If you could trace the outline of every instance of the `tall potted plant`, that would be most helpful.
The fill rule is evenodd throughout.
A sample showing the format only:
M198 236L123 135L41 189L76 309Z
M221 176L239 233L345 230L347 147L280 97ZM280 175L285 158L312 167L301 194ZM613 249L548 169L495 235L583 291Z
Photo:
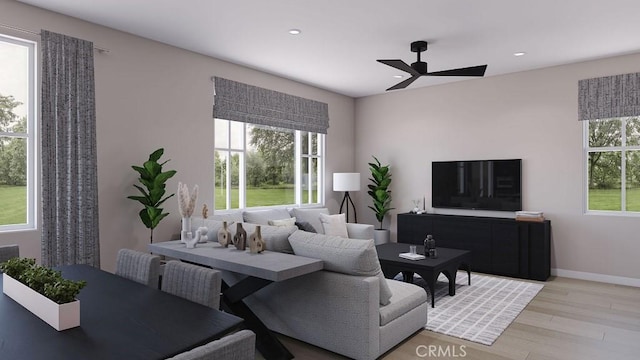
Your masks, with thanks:
M159 207L168 199L175 195L171 194L165 197L166 189L166 181L176 174L176 170L163 171L163 167L169 160L159 163L159 160L165 150L161 148L150 154L149 159L141 166L132 165L132 168L140 174L138 180L144 187L137 185L133 185L142 195L126 197L139 202L145 207L139 212L139 216L144 225L150 230L150 242L153 243L153 231L162 219L166 217L170 213L164 213L163 208Z
M382 165L378 159L374 156L375 162L368 163L371 175L368 193L371 197L373 201L373 206L368 207L374 211L377 220L380 224L380 227L374 230L374 238L376 245L389 242L390 236L390 229L383 229L383 221L388 212L395 208L391 208L391 192L389 188L392 179L389 165Z

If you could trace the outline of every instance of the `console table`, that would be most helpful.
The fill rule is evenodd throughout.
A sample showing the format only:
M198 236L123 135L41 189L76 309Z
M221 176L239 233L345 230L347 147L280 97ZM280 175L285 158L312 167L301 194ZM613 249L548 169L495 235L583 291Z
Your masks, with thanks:
M324 265L321 260L271 251L265 251L259 254L251 254L248 250L244 251L238 250L232 246L225 248L216 242L200 243L193 249L187 249L185 245L178 240L149 244L150 252L218 269L248 275L245 279L230 287L222 280L222 297L221 305L223 309L243 318L248 328L256 332L256 346L263 356L268 359L292 359L293 355L289 352L253 312L244 304L243 299L273 282L281 281L322 270Z
M397 215L397 232L398 242L422 245L427 234L433 235L437 246L471 251L471 268L475 271L499 275L545 281L550 275L550 242L551 224L549 220L541 222L528 222L505 218L465 216L433 214L416 214L406 213Z

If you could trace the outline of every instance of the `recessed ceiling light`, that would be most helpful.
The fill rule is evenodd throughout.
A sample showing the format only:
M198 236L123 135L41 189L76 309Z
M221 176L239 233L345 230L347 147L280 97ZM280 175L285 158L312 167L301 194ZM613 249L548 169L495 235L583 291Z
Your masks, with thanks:
M289 34L293 35L297 35L301 34L301 30L297 29L291 29L287 32L289 32Z
M393 77L398 79L403 78L403 75L394 75Z
M513 54L513 55L517 57L523 56L527 53L525 52L517 52Z

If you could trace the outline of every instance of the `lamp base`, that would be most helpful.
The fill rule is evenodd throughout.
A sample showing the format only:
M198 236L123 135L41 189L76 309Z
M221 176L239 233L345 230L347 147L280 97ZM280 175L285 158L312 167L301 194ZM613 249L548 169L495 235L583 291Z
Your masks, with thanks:
M350 203L353 210L354 218L354 222L357 223L357 216L355 206L350 196L348 191L345 191L345 194L341 203L339 212L341 213L343 212L343 208L346 204L346 221L348 224L349 220L349 203Z

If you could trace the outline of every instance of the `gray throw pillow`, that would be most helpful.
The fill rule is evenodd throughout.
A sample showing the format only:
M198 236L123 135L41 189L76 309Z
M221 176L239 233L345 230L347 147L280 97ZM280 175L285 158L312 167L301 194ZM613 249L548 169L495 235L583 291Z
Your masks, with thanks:
M265 225L269 225L268 222L270 220L278 220L282 219L291 218L291 216L287 210L283 208L276 208L272 209L264 210L248 211L244 211L242 214L244 222Z
M308 222L304 221L296 221L295 224L296 227L301 230L304 231L312 233L317 233L316 229Z

